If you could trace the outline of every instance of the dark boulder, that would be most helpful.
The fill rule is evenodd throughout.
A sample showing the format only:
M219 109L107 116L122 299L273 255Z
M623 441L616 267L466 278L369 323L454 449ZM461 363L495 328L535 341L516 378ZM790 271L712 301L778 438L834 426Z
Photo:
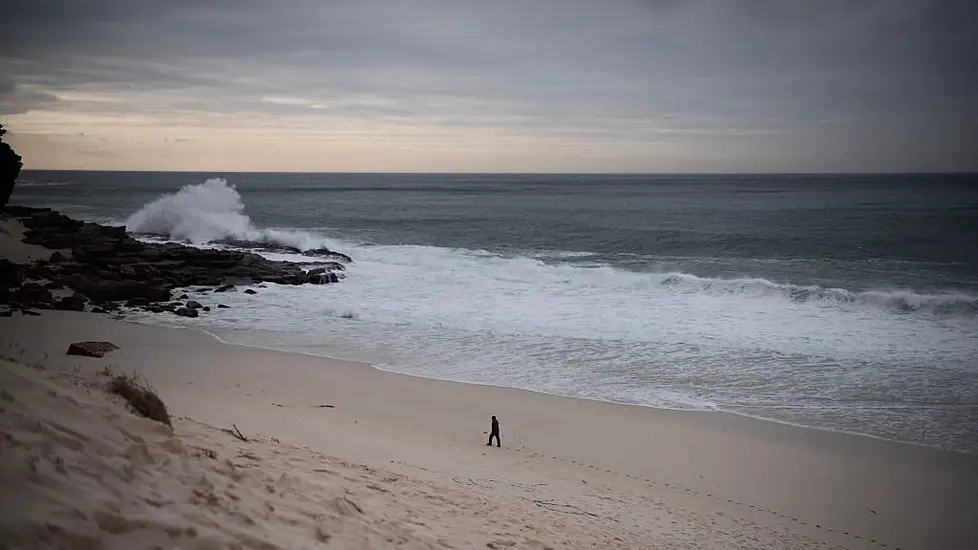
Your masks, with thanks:
M258 293L254 290L249 288L244 291L245 294L253 295Z
M194 300L190 300L186 302L185 307L193 309L200 309L204 306L198 302Z
M9 288L18 285L23 278L23 271L20 265L13 262L5 258L0 258L0 287Z
M226 309L230 307L224 304L219 304L218 303L217 308L222 309Z
M173 313L177 315L191 318L195 318L199 316L197 309L188 308L186 307L176 309Z
M86 341L84 342L76 342L69 345L67 352L68 355L72 355L99 358L103 357L106 353L120 349L120 348L110 342L102 341Z
M48 262L53 264L60 263L67 261L67 257L59 251L53 251L50 256Z
M307 282L310 284L316 284L318 285L334 283L338 282L338 278L336 274L329 271L324 270L316 273L310 272L307 276Z
M83 295L78 294L74 294L62 298L56 302L54 309L68 311L84 311L87 300Z
M12 300L19 303L37 307L46 306L50 305L53 300L52 292L39 283L26 283L18 289L13 292Z

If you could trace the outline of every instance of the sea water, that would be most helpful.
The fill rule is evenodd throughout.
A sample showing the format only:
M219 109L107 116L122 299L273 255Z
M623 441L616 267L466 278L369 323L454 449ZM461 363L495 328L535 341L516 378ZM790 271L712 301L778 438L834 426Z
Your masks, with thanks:
M291 250L326 246L354 257L340 285L268 286L252 296L233 292L203 297L230 305L192 320L166 315L140 314L138 320L204 328L229 341L366 361L380 368L417 375L655 407L722 411L965 451L978 451L978 245L978 177L966 175L464 175L103 173L25 171L11 203L53 207L71 216L123 225L142 237L218 247L229 240L252 242L252 248L274 259L309 262Z

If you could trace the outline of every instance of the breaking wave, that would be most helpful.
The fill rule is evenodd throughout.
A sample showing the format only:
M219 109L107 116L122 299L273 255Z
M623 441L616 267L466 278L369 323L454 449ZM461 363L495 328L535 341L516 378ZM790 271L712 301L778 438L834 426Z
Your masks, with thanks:
M298 251L327 248L326 240L323 236L303 231L258 228L244 212L244 204L238 191L223 178L211 178L201 184L185 186L175 193L163 196L145 205L125 221L127 231L138 234L147 234L198 245L213 243L223 243L256 247L265 246L272 250L281 249L292 249Z
M735 295L749 297L779 297L797 303L819 304L828 306L839 305L865 305L898 312L922 312L944 315L978 316L978 297L958 292L935 294L922 294L909 290L893 290L855 291L839 288L825 288L815 285L806 286L773 282L762 278L717 279L700 277L683 273L656 274L659 285L682 291L715 295Z

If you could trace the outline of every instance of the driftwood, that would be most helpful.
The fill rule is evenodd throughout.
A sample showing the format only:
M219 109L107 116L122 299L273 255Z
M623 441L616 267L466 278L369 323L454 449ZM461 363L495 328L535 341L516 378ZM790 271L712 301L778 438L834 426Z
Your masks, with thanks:
M249 442L249 439L243 435L234 423L232 423L233 430L231 429L224 429L225 432L244 442Z
M329 404L319 404L321 405L316 405L310 406L313 408L335 408L335 405Z

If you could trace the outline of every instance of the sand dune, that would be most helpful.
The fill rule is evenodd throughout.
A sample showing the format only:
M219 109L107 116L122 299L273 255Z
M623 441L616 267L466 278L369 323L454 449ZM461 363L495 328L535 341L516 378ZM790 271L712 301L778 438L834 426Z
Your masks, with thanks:
M440 485L333 458L312 450L259 436L242 443L220 429L187 419L178 419L175 429L135 416L103 393L106 380L91 374L53 372L4 361L0 366L2 385L3 480L4 492L0 538L10 548L314 548L356 548L573 547L580 541L595 540L596 533L552 522L522 506L502 506L456 487ZM621 547L606 533L601 546Z

